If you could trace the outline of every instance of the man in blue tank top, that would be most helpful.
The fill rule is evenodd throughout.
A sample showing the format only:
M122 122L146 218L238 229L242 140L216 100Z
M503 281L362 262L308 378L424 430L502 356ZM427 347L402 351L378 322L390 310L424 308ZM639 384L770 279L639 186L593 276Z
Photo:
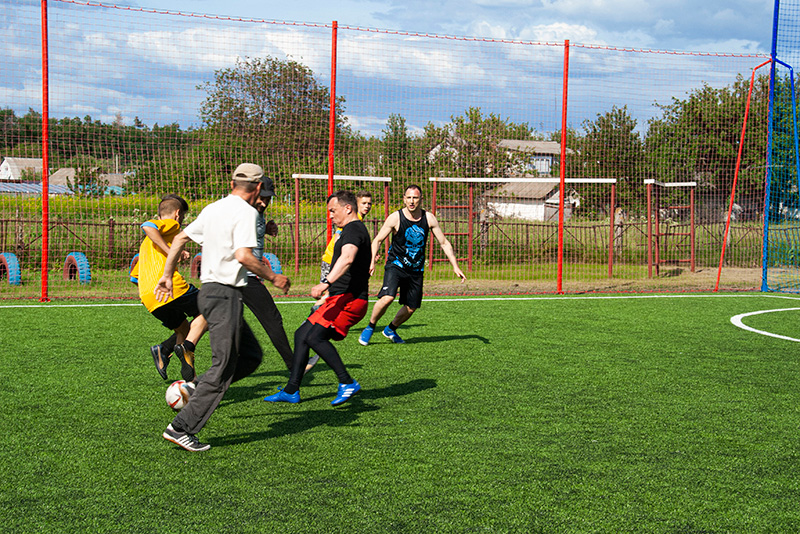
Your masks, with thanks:
M383 335L395 343L405 343L396 331L397 327L406 322L421 305L423 290L423 282L426 245L428 236L431 232L439 243L453 268L454 273L460 278L462 283L466 281L466 277L459 267L451 244L447 239L434 215L421 208L421 188L416 185L410 185L405 189L403 198L404 208L389 215L384 224L372 242L372 261L369 274L374 274L376 257L383 241L392 233L393 237L385 269L383 284L371 314L370 322L359 337L359 342L363 345L368 345L378 320L383 316L399 290L401 307L393 320L383 331Z

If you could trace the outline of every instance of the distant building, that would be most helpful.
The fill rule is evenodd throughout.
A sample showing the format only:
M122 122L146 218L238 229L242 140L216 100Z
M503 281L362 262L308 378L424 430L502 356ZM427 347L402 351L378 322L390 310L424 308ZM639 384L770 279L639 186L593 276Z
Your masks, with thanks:
M9 182L0 181L0 194L9 195L38 196L42 196L42 184L38 182ZM49 185L48 192L51 195L74 195L73 191L66 186L62 185Z
M22 158L6 157L0 165L0 193L11 194L23 194L30 195L41 194L42 190L41 180L43 165L42 158ZM48 190L50 194L72 194L75 187L76 168L61 168L49 174L48 179ZM108 173L97 176L100 182L106 184L105 194L121 195L125 194L125 188L128 178L134 173ZM35 175L35 179L31 180L34 176L22 176L25 169Z
M514 152L520 152L531 155L526 160L524 168L520 169L522 174L535 172L536 175L546 177L551 175L554 165L559 161L561 153L560 143L553 141L524 141L504 139L499 142L498 146ZM567 154L573 154L574 150L567 148Z
M532 221L550 221L557 220L559 208L560 196L557 183L532 179L531 181L519 182L509 182L484 193L486 204L490 213L496 216ZM565 206L565 219L570 217L574 211L580 204L579 196L572 190L568 196Z
M5 182L19 182L23 180L23 171L27 170L30 172L35 173L41 176L43 167L42 158L26 158L6 157L0 165L0 181Z

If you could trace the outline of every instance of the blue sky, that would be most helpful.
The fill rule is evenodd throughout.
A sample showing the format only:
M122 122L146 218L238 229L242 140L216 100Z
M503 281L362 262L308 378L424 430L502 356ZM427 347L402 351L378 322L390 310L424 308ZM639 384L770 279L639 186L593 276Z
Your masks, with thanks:
M687 51L750 53L769 52L774 4L768 0L465 0L293 1L224 0L146 0L142 2L117 2L118 5L135 5L174 10L265 19L328 23L335 20L341 25L346 25L460 36L470 36L538 41L569 40L583 43Z
M635 49L740 54L769 54L774 6L765 0L693 0L474 0L295 1L215 0L119 0L109 5L255 19L329 24L334 20L344 26L461 37L473 37L541 43L575 43ZM127 125L137 116L148 125L178 123L181 127L200 126L198 108L205 94L196 87L213 78L214 69L232 66L238 57L292 57L310 67L322 84L328 85L330 30L323 28L314 37L313 28L295 32L289 27L207 21L201 18L150 15L50 1L51 117L85 117L112 122L118 113ZM380 136L389 114L399 113L408 119L408 127L417 134L428 121L440 126L472 105L534 127L543 134L560 128L561 50L543 47L466 45L463 41L417 39L350 31L341 41L342 62L337 94L347 96L346 112L352 126L363 134ZM577 49L572 61L576 71L571 83L573 127L615 106L628 105L643 129L656 112L653 102L667 103L706 82L724 86L762 60L747 59L721 73L721 63L697 56L683 60L666 55L644 58L643 66L632 68L619 57ZM4 0L0 5L0 53L11 76L0 77L0 105L24 114L29 108L41 110L41 75L38 42L39 0ZM580 83L584 81L617 79L598 93L596 86Z

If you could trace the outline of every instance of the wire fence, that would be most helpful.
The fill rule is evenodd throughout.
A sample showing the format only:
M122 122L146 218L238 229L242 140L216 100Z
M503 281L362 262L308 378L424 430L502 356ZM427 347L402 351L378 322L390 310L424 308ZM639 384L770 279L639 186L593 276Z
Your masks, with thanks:
M279 236L267 242L267 251L277 254L297 293L306 293L316 278L329 231L324 206L329 181L301 176L339 176L333 188L369 189L375 205L366 222L374 235L389 212L400 208L406 184L421 186L424 207L437 215L470 281L460 286L435 243L431 243L425 286L427 293L694 290L712 289L721 264L721 289L754 289L760 286L768 125L769 75L755 77L746 136L741 136L752 70L767 56L643 50L575 43L528 42L432 35L338 25L239 19L63 0L47 1L47 40L42 35L42 3L24 0L0 5L6 35L0 44L10 76L0 83L0 298L136 297L127 270L142 238L138 225L154 216L160 196L175 192L191 202L187 223L207 204L227 193L231 171L242 161L258 162L276 182L276 197L266 216L278 222ZM89 284L64 266L73 252L84 255L92 274ZM724 229L741 146L741 160L730 231ZM657 195L648 194L648 183L693 183L687 188L662 187Z

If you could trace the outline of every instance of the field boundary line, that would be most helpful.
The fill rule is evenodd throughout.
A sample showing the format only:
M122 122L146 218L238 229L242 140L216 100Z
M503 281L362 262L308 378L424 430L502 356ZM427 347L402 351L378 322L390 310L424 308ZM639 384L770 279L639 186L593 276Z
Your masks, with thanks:
M800 296L761 294L726 294L722 295L706 294L662 294L658 295L564 295L510 296L476 297L465 296L457 297L428 297L423 300L428 303L441 302L488 301L577 300L617 300L689 298L774 298L792 300L800 300ZM135 307L143 305L138 303L109 303L87 304L50 304L0 305L0 309L9 308L19 309L24 308L79 308L102 307ZM275 299L276 304L308 304L316 302L313 298L306 300L283 301L279 299Z

